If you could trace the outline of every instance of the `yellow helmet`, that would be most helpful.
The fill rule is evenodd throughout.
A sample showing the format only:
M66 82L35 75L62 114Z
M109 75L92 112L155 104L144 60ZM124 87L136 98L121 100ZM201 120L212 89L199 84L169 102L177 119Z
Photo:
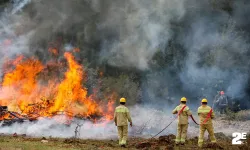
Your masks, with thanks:
M187 101L186 97L182 97L181 100L181 102L186 102Z
M120 97L120 102L124 102L125 104L126 100L126 99L122 97L121 99Z
M207 99L204 98L204 100L203 98L201 102L206 102L207 103L208 102Z

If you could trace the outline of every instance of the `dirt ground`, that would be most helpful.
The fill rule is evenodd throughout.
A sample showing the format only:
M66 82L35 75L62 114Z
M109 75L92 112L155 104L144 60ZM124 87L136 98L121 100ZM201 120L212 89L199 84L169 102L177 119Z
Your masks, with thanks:
M146 139L137 138L129 139L129 142L127 148L122 148L118 145L116 140L92 140L74 139L52 138L34 138L28 137L24 135L0 135L0 150L122 150L126 149L133 150L139 149L148 150L189 150L199 149L197 146L197 142L198 138L197 137L187 140L185 146L175 146L174 141L175 135L169 135L161 136L158 138L150 140ZM248 144L244 144L239 146L232 146L231 142L231 138L226 136L222 133L216 133L217 140L218 140L217 144L212 144L207 141L204 145L204 149L218 149L246 150L250 149L250 141Z

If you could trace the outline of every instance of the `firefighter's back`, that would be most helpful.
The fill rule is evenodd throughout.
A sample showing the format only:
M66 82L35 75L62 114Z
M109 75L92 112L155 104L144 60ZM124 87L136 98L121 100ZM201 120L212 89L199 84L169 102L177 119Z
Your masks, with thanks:
M188 124L188 116L192 114L191 113L190 110L188 106L187 106L183 109L182 113L179 114L178 121L179 124ZM182 110L181 109L186 105L181 104L180 105L176 107L178 112Z
M203 105L198 108L198 112L200 120L200 123L207 124L211 124L212 122L211 118L214 118L214 114L212 112L211 117L208 118L206 122L204 122L208 116L209 112L211 111L211 107L207 105Z
M115 111L117 118L117 126L124 126L128 125L128 118L127 114L129 111L127 107L123 105L119 105L121 106L116 107Z

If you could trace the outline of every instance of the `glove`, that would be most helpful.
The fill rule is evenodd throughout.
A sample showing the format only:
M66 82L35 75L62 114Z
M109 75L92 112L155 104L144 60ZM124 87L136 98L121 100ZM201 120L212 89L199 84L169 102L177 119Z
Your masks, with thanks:
M131 121L130 124L131 128L133 126Z

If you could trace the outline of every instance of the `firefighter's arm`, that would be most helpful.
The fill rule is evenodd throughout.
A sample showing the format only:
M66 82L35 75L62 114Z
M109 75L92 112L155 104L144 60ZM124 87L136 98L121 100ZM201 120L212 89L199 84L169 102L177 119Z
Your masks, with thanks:
M189 116L193 115L192 114L189 108L187 106L187 115Z
M177 108L177 106L172 112L173 114L177 114L178 113Z
M131 124L132 122L132 120L129 112L127 112L128 120Z
M132 121L129 110L127 108L127 113L126 111L128 120L130 123L131 128L132 126Z
M201 113L199 109L200 108L197 109L198 117L200 113Z

